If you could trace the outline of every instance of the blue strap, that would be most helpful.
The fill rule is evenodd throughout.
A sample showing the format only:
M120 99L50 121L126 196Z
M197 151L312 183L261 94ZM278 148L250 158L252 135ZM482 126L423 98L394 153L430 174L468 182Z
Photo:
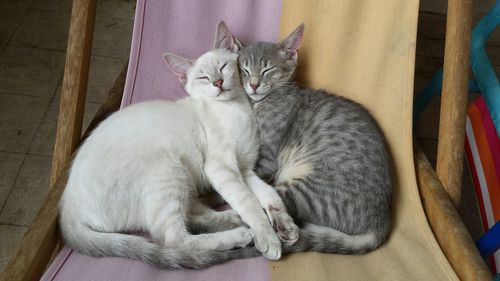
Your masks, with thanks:
M475 77L488 108L498 135L500 132L500 85L495 72L486 53L486 42L488 38L500 23L500 0L497 0L495 4L481 20L474 29L472 33L471 50L471 66Z
M482 236L480 237L476 243L477 246L482 256L487 257L493 254L499 249L500 249L500 221L499 221L487 232Z

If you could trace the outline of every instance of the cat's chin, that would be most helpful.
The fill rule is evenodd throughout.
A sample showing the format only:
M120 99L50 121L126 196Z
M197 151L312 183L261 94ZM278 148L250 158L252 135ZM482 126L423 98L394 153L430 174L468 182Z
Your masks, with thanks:
M251 93L249 94L248 92L247 94L250 98L252 101L257 102L262 100L268 95L266 94Z
M221 89L217 95L216 95L217 97L226 95L227 97L227 94L232 90L230 89Z
M235 94L229 89L225 90L220 91L217 95L211 97L210 99L214 100L223 101L230 100L234 98L235 98Z

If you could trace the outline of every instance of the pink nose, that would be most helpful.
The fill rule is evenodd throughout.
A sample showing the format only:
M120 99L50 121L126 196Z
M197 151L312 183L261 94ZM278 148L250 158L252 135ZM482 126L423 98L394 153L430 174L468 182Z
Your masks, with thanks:
M259 84L250 84L250 86L255 92L256 90L260 85L261 84Z
M224 80L220 79L216 81L212 84L215 86L219 88L222 88L223 81Z

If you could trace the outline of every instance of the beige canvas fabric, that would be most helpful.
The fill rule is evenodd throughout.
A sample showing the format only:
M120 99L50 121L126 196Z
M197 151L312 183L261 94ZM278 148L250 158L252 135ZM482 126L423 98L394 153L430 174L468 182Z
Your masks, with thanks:
M281 261L270 263L272 281L315 280L453 280L458 279L436 241L426 219L420 200L415 178L412 143L412 107L418 0L340 0L322 1L284 0L281 23L281 39L302 22L306 23L305 38L299 53L298 79L309 87L322 88L351 98L365 105L379 122L387 138L394 161L395 173L394 179L395 187L393 199L393 229L389 241L381 248L369 254L357 256L305 253L294 254Z

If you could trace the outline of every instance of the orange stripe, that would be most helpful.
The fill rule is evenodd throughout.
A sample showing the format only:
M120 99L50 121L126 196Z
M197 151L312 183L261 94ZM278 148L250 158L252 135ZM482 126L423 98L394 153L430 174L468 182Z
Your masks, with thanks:
M496 172L494 168L494 163L487 138L484 129L482 121L481 114L479 110L476 106L471 106L469 109L469 116L473 125L474 131L474 135L478 149L484 174L485 176L488 187L488 191L492 207L493 214L496 221L500 219L500 189L498 179Z

